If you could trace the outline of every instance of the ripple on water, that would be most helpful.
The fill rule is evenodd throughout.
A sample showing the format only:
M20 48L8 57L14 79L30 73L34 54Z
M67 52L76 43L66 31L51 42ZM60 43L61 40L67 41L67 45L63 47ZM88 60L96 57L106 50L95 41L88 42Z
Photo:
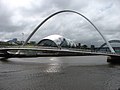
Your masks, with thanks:
M1 62L0 65L0 90L116 90L119 88L120 84L120 76L119 78L120 72L120 66L109 65L106 61L106 57L102 56L81 57L78 56L76 57L50 57L30 58L12 58L7 60L10 62Z

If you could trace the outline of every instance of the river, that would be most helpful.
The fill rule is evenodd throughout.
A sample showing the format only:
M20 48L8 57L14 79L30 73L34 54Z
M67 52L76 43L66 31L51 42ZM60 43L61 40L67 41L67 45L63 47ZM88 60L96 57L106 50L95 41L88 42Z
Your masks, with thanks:
M0 61L0 90L119 90L120 86L120 65L114 65L107 63L107 57L105 56L77 56L71 57L73 56L69 57L49 57L29 58L10 58L4 61L5 60Z

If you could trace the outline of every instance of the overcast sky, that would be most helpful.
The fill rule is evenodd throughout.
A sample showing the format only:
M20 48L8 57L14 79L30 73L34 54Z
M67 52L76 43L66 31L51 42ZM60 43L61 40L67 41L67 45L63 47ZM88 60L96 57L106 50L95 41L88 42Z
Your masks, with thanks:
M47 17L53 13L60 10L66 10L64 9L74 10L84 15L92 21L104 35L108 40L112 40L115 39L120 40L120 0L0 0L0 40L7 40L15 38L18 38L18 40L25 40L28 36L39 23ZM104 42L100 35L96 31L85 19L75 14L69 13L62 13L52 18L41 27L35 34L32 38L31 40L34 40L38 41L47 36L53 34L58 34L70 39L76 42L88 43L92 44L96 44L96 45Z

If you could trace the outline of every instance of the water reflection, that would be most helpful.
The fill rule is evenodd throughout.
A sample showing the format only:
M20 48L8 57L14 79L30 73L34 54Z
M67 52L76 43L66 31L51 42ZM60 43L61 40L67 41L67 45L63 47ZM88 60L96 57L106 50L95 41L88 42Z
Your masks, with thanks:
M45 71L46 72L50 73L61 72L62 65L61 64L60 58L54 57L52 57L48 60L50 60L50 62L47 67Z
M48 65L48 66L45 71L46 72L51 73L60 72L61 70L61 66L59 65L50 65L52 64Z

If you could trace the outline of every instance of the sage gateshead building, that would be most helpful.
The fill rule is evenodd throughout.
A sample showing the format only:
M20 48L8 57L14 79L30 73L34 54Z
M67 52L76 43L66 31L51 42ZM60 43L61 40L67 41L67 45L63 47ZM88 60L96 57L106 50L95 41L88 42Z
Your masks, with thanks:
M59 35L51 35L49 36L48 36L39 41L38 44L40 46L54 47L62 48L61 47L69 48L73 48L76 47L76 43L75 43L71 40Z

